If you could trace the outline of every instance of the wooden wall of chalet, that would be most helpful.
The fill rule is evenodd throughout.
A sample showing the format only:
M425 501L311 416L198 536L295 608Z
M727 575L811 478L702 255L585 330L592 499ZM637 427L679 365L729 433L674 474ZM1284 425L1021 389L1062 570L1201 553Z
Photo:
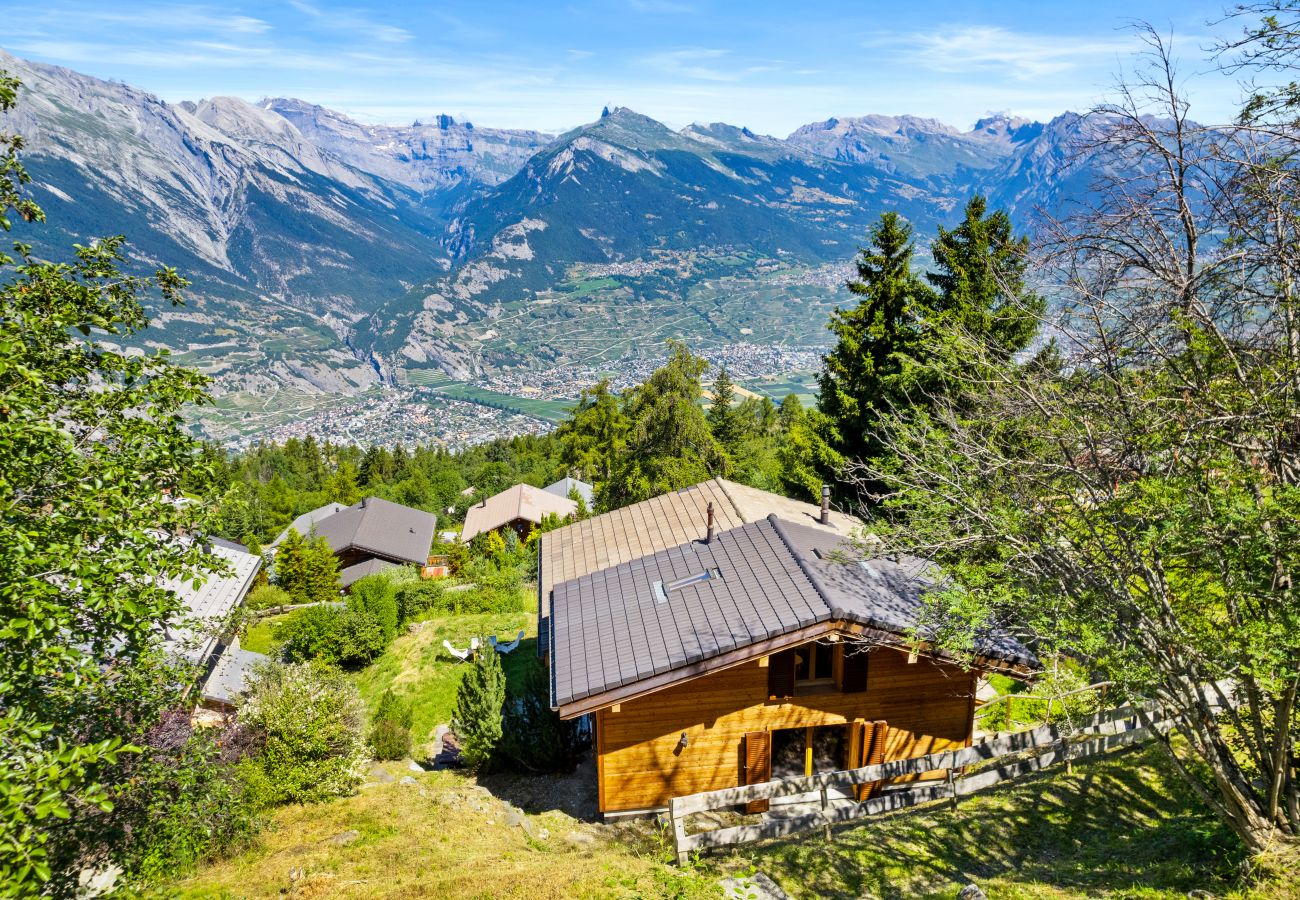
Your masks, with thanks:
M743 746L745 732L850 723L858 719L887 721L890 726L885 761L969 745L973 720L975 674L921 657L909 665L906 654L888 647L871 651L866 693L826 693L769 702L766 659L737 666L684 683L596 713L599 804L602 813L665 808L671 797L742 784ZM687 747L679 747L682 731L687 734Z

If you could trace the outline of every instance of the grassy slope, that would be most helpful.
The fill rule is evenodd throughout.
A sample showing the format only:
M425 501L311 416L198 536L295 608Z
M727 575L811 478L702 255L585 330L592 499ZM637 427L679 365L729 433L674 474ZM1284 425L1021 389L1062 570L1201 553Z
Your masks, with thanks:
M355 676L359 689L371 709L383 691L391 687L399 696L411 700L413 707L412 737L417 745L430 741L436 725L450 721L464 664L451 657L442 645L445 638L460 649L468 645L471 637L495 634L503 641L512 641L520 629L527 631L527 638L509 655L501 657L509 680L536 658L536 615L522 612L511 613L430 617L418 631L399 636L382 657Z

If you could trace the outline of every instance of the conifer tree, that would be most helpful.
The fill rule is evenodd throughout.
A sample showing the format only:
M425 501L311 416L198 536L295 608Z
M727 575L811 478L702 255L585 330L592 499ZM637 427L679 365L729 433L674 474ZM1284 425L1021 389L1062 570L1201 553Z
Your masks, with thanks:
M291 527L275 553L275 569L276 583L293 598L294 603L309 602L307 590L308 552L306 543L297 530Z
M459 685L452 727L460 743L462 761L471 768L479 768L489 760L502 736L502 710L505 698L506 679L496 652L490 649L482 649L476 652Z
M740 444L744 436L744 423L741 419L739 410L735 408L736 391L726 367L722 366L719 370L711 389L712 401L707 417L713 435L727 453L734 456L740 448Z

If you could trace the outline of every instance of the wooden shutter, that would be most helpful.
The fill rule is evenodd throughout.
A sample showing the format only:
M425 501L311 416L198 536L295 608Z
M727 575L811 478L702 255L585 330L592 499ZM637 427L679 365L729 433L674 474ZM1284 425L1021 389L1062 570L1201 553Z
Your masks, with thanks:
M745 733L745 784L757 784L771 780L770 733L766 731ZM746 813L754 814L767 812L769 808L769 800L763 799L750 802L746 806Z
M867 691L867 675L869 654L865 648L858 646L846 646L844 650L841 680L841 690L846 693L858 693Z
M770 656L768 662L768 691L769 697L779 699L794 696L796 654L794 650L785 650Z
M864 741L864 755L862 766L877 765L885 761L885 747L888 736L889 727L886 721L878 720L865 725L868 732ZM863 801L878 793L883 781L877 781L862 784L858 786L858 800Z

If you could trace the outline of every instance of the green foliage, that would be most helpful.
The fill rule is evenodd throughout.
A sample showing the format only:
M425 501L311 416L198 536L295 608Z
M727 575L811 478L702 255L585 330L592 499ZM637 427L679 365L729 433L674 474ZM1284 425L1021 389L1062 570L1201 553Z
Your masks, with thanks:
M266 584L255 588L248 594L246 605L249 609L259 611L293 604L293 598L283 589L275 585Z
M577 721L564 721L550 707L549 679L540 661L534 656L527 661L524 675L508 688L503 710L503 732L496 749L498 758L510 765L531 772L568 772L576 765L584 746L579 734Z
M381 574L367 576L356 581L350 588L347 604L349 610L373 620L379 628L386 646L396 635L400 620L396 589L387 576Z
M311 603L337 600L339 592L338 561L324 538L313 533L304 538L294 529L290 528L285 538L278 547L275 558L275 584L292 597L294 603Z
M445 591L445 585L438 579L416 579L400 583L395 587L399 621L404 624L418 619L435 608L439 608Z
M459 687L452 725L460 744L463 763L475 770L489 761L502 735L502 712L505 699L506 678L497 653L483 642L483 648L476 652L466 670Z
M629 424L617 398L610 392L608 379L603 379L593 388L583 390L569 418L557 429L556 438L561 448L560 457L567 469L578 473L578 477L598 484L609 481L613 474L615 462L624 454Z
M189 579L220 562L182 535L206 532L206 510L199 504L175 505L183 478L202 474L207 465L183 427L181 410L207 401L205 377L172 364L164 351L127 356L98 342L106 335L115 346L137 338L148 325L143 300L178 305L185 282L167 267L146 278L124 273L123 238L110 237L76 248L71 262L47 262L16 245L16 258L0 253L7 280L0 287L0 541L0 791L0 894L68 893L75 859L103 851L107 836L92 829L124 773L123 763L143 731L172 703L186 675L153 662L159 635L179 610L179 598L164 585L168 579ZM21 138L0 134L0 228L9 229L11 212L30 223L43 219L39 209L21 192L28 179L18 158ZM0 110L13 107L19 82L0 73Z
M975 375L968 362L977 356L988 364L1005 365L1034 339L1044 307L1043 299L1024 287L1027 241L1013 237L1008 215L1001 210L988 214L985 198L977 195L967 203L964 219L955 230L940 228L932 247L935 268L923 279L910 269L914 248L912 228L895 213L883 213L857 263L859 277L847 286L861 301L853 309L836 309L829 326L837 339L822 371L819 407L829 422L815 425L813 430L846 460L875 460L888 451L880 438L884 417L928 410ZM804 434L800 436L814 458L834 460ZM869 497L879 496L884 488L878 479L863 485ZM970 354L971 344L986 348L982 354Z
M727 461L723 449L710 430L709 423L700 405L702 395L701 378L709 366L707 361L694 355L682 343L670 342L670 358L666 364L624 398L624 410L629 423L626 450L615 462L610 479L599 488L603 508L616 508L727 473Z
M389 688L381 696L372 717L372 723L369 735L369 742L376 759L391 760L402 759L409 755L411 750L411 735L412 711L411 704L398 698Z
M265 776L270 799L276 803L317 801L352 793L365 775L366 745L363 735L364 707L354 684L338 671L317 663L272 664L257 673L250 693L238 710L238 722L260 734L264 747L252 763Z

